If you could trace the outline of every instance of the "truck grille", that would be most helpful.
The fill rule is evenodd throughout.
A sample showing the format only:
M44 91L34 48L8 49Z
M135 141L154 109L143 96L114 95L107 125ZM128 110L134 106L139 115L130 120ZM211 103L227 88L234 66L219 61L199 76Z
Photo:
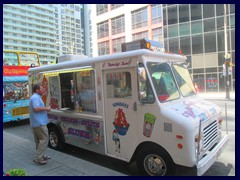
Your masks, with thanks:
M204 150L208 148L211 144L211 142L212 142L217 138L218 134L218 127L217 120L214 121L203 129L203 148Z

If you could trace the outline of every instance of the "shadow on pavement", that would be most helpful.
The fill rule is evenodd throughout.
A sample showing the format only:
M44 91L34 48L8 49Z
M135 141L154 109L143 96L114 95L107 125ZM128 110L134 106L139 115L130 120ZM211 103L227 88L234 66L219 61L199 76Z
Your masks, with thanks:
M224 163L220 162L215 162L215 164L202 176L234 176L235 173L235 170L232 164L230 163L229 162L226 166ZM234 173L230 173L233 172L234 172Z

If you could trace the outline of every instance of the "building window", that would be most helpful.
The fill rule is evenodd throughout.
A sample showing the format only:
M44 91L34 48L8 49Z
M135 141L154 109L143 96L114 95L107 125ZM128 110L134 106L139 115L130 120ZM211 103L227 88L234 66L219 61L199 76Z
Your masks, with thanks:
M201 33L200 35L196 35L192 36L192 53L194 54L203 53L203 36Z
M213 33L208 33L204 34L204 39L205 49L205 53L212 52L216 52L216 34L215 32Z
M145 32L141 32L139 33L133 34L132 39L135 40L144 38L148 38L148 33L146 30Z
M221 32L217 32L217 40L218 44L217 42L218 47L218 51L224 51L224 40L225 42L224 37L224 31L219 31Z
M116 9L124 5L122 4L112 4L110 5L111 9L112 10Z
M179 46L179 42L178 38L173 38L169 39L169 51L173 53L178 53L179 49L180 49Z
M125 23L124 16L122 16L112 19L112 35L113 35L125 32Z
M112 41L113 47L112 51L113 53L120 52L121 52L121 45L124 41L125 43L125 37L120 38L114 39Z
M148 17L147 8L142 8L142 9L135 11L132 12L132 29L138 29L136 28L146 27L148 24Z
M181 23L190 21L189 20L189 16L190 18L189 11L189 5L187 4L180 4L179 7L179 22Z
M203 4L203 18L208 18L216 16L215 15L215 13L214 4Z
M169 38L173 37L177 37L178 35L178 25L176 24L177 25L172 25L168 27L168 32Z
M154 4L156 5L152 5L152 23L154 24L163 22L162 21L162 8L160 4Z
M167 14L166 5L163 5L163 25L166 26L167 24Z
M108 5L106 4L97 4L97 15L104 14L102 13L108 12Z
M180 49L181 49L183 54L186 55L192 54L191 53L191 48L190 37L188 36L183 36L185 37L181 37L180 40Z
M215 31L216 30L215 25L215 18L210 18L212 19L205 19L204 22L204 32L208 32Z
M224 4L216 4L216 16L223 16L224 14Z
M178 22L178 15L177 11L178 13L177 9L177 5L170 5L172 6L168 6L168 25L173 24L179 23Z
M98 54L99 56L107 54L109 54L109 42L107 41L105 42L98 43Z
M162 28L155 28L157 29L153 29L152 32L153 35L152 40L157 41L163 43L163 37L162 32Z
M109 32L108 21L107 21L100 23L97 25L98 33L98 39L102 38L107 37L109 36Z
M201 6L202 8L201 4L191 4L191 19L192 21L202 19L202 9Z
M192 25L191 30L192 34L202 33L203 31L203 29L202 20L193 22L192 21Z
M180 26L180 36L189 35L190 33L190 23L189 22L187 23L180 24L179 28Z

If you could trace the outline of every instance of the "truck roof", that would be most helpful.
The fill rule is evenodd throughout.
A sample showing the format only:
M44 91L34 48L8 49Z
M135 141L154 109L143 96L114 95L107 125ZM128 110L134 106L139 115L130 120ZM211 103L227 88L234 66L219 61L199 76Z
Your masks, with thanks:
M158 57L164 59L168 61L177 62L183 62L187 59L186 56L181 55L177 54L164 53L162 52L152 51L145 49L142 49L138 50L130 51L126 52L122 52L108 55L99 56L97 57L93 57L78 59L73 59L70 61L68 61L56 64L43 66L39 67L31 68L27 71L29 72L40 71L57 70L69 68L73 68L77 66L81 67L82 66L91 66L95 63L99 62L108 61L126 58L130 57L143 56L147 56ZM77 58L77 56L72 56L75 58Z

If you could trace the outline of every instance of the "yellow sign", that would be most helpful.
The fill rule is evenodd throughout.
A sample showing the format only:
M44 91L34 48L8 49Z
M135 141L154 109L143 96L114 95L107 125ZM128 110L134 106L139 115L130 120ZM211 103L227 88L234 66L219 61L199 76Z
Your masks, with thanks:
M80 71L80 76L90 76L90 71Z
M12 115L14 116L25 115L29 114L29 108L27 105L26 107L14 108L12 110Z

